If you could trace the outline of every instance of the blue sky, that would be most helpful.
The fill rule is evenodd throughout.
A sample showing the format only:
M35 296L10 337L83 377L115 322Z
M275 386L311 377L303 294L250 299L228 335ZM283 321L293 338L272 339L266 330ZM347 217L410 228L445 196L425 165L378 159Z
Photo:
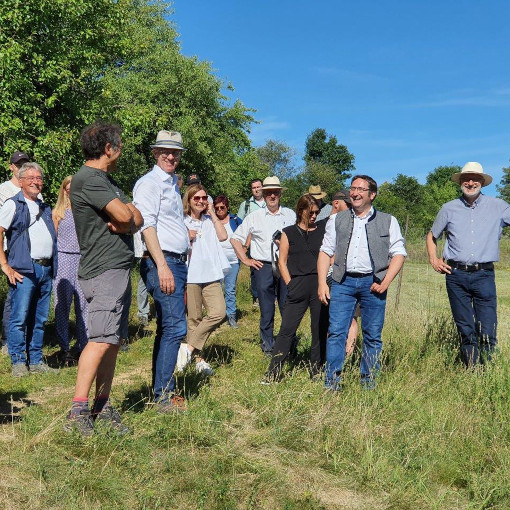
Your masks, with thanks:
M498 184L504 167L510 165L510 0L368 1L317 0L313 2L281 0L251 2L227 0L175 0L171 20L176 24L183 53L210 62L216 75L236 89L227 95L257 110L253 116L261 123L253 127L251 137L254 145L262 145L269 137L292 145L302 157L306 136L319 126L335 136L355 155L356 172L371 174L379 183L391 180L398 173L415 176L422 182L436 166L478 161ZM495 185L486 188L487 194L496 194Z

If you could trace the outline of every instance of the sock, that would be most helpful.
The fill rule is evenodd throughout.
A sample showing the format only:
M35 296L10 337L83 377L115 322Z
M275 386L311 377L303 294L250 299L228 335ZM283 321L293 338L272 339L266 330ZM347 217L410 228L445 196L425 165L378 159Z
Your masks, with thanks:
M109 395L100 395L95 398L92 410L92 414L95 415L99 414L102 410L102 409L108 405L110 405L109 402Z
M87 413L89 411L88 400L87 398L74 398L73 401L72 405L71 412L70 411L71 416L76 416L78 415Z

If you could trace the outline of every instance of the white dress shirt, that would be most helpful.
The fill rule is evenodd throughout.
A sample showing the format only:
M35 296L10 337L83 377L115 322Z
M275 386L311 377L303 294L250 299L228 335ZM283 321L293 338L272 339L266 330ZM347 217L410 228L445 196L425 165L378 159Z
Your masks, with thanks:
M181 197L177 185L177 179L175 175L164 172L159 166L154 165L153 169L138 180L133 191L133 203L139 210L144 220L142 232L149 227L154 227L157 233L158 240L162 250L177 253L186 253L190 246L187 228L184 223L183 207Z
M267 262L271 262L271 243L274 232L296 223L296 215L294 211L285 207L280 207L277 212L273 214L266 208L260 209L247 215L243 222L236 230L233 234L232 238L240 241L244 244L249 234L251 234L250 254L253 259Z
M354 214L354 221L352 233L347 254L346 267L346 272L361 273L371 273L373 268L368 247L368 243L366 231L366 225L369 219L375 213L372 206L367 215L360 217ZM404 241L396 218L391 216L389 235L389 256L402 255L406 258L407 254L404 245ZM321 250L330 257L334 255L336 248L336 232L335 223L336 213L330 217L327 223Z

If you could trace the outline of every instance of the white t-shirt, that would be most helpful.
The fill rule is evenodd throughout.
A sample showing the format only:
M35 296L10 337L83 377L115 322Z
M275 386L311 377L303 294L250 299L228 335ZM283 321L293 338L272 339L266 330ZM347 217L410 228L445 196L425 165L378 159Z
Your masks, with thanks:
M187 215L184 219L184 223L188 229L197 231L196 237L191 246L191 255L188 264L188 275L187 282L199 284L212 282L220 280L224 277L224 271L230 270L230 264L219 242L211 217L203 214L201 220L196 220Z
M239 263L237 256L233 247L230 241L233 231L229 220L224 226L227 232L228 237L227 240L220 242L220 243L229 262L231 264Z
M3 182L0 186L0 206L3 206L6 200L7 200L15 195L20 192L21 188L14 185L10 180Z
M51 258L53 254L53 241L50 233L42 217L36 218L40 211L39 203L28 199L26 200L30 215L30 225L28 230L31 248L30 255L32 259L43 259ZM9 229L12 223L16 208L16 203L12 200L7 200L4 205L0 208L0 226L7 230Z

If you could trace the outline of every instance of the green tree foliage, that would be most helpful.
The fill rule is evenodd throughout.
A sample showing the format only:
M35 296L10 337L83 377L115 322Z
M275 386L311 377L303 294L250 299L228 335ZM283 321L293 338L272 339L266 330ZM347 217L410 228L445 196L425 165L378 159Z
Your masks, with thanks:
M283 142L277 140L268 139L265 144L256 148L256 152L260 160L269 169L263 176L272 175L276 176L281 180L289 179L295 172L294 159L296 155L296 151L291 147Z
M229 192L237 195L247 186L246 161L254 161L247 133L253 119L249 110L239 100L232 104L224 94L224 84L213 75L209 64L182 55L176 39L178 34L167 20L171 13L168 2L145 0L64 0L6 0L0 13L2 31L0 37L0 137L4 161L15 150L23 150L40 162L47 172L45 196L51 202L63 176L75 172L82 161L79 145L79 133L84 126L98 118L117 121L123 128L124 154L120 161L117 177L128 191L136 179L152 165L150 146L160 128L181 130L187 149L179 169L186 175L192 171L199 172L210 193Z
M335 135L329 135L323 128L316 128L307 138L305 148L305 154L304 159L307 165L314 163L319 163L331 167L337 176L337 181L342 183L350 176L350 172L354 170L354 155L350 153L345 145L339 144Z
M500 184L496 186L498 193L498 197L510 203L510 166L507 167L503 167L503 175L501 179Z

